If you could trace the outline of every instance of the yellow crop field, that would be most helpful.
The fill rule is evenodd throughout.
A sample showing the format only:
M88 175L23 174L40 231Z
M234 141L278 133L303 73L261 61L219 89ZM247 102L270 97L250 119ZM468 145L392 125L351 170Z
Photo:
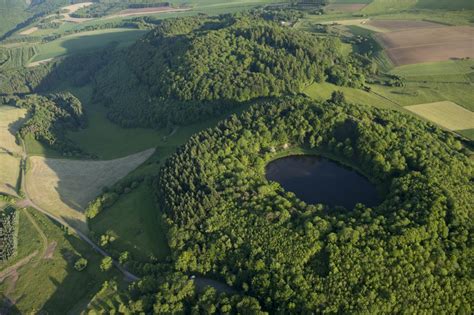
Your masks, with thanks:
M441 101L443 102L438 102L414 105L403 107L406 109L445 128L453 131L470 129L474 128L474 113L469 110L462 107L453 102L447 101Z
M20 172L20 158L11 155L6 153L0 153L0 193L5 193L11 195L16 195L17 193L16 188Z
M20 126L26 115L26 110L10 106L0 105L0 152L8 152L12 153L17 154L21 152L21 147L16 143L15 134L18 130Z
M112 185L148 159L153 153L155 149L151 149L121 158L107 161L56 159L34 156L29 158L29 168L26 177L26 191L29 197L35 204L84 232L88 231L84 209L90 201L100 194L103 188Z

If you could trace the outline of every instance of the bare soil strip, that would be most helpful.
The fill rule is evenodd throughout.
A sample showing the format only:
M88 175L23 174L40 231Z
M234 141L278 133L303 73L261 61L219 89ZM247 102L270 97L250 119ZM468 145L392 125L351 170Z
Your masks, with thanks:
M28 263L32 258L38 254L37 250L33 252L33 253L22 259L13 265L0 272L0 282L3 282L6 278L10 277L13 273L17 272L18 269Z
M29 28L19 33L21 35L29 35L37 31L38 29L38 27L33 27Z
M396 66L426 62L431 62L470 57L474 57L474 28L467 26L454 27L418 28L393 32L378 34L377 38L382 45L386 48L386 52Z

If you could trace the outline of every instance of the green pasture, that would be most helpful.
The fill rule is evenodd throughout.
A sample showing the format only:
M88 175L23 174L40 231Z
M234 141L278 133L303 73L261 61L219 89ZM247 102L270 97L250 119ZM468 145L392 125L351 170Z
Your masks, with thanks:
M124 195L112 206L106 209L89 222L91 230L98 236L105 234L113 235L116 239L109 245L111 249L121 252L127 251L131 254L133 259L145 260L152 255L159 259L165 259L169 254L169 250L166 235L166 227L161 217L161 211L157 208L153 193L151 189L146 183L142 183L139 187Z
M16 300L15 308L20 313L66 314L74 305L88 301L99 291L103 282L114 277L119 277L115 268L107 273L101 272L99 268L101 257L86 244L75 236L69 235L56 224L35 210L30 209L21 211L19 238L19 258L37 251L36 255L26 264L17 270L19 276L13 286L10 278L0 284L0 289L3 293L10 286L8 298ZM88 267L80 272L74 269L73 264L80 255L88 260ZM23 211L28 211L31 217L42 232L42 238L38 231L28 219ZM48 259L44 254L49 252L53 256ZM16 262L11 260L10 264Z
M333 91L342 91L344 94L348 102L358 104L364 104L381 108L396 109L400 108L395 104L389 100L377 95L373 93L367 92L363 90L354 88L337 86L333 84L325 82L326 83L314 83L307 87L303 92L310 97L314 99L323 100L329 99Z
M140 37L147 31L128 29L107 29L80 33L66 36L58 39L38 46L38 53L31 61L33 62L61 56L73 53L83 52L87 52L95 49L102 48L113 42L119 42L121 47L129 45L136 41Z

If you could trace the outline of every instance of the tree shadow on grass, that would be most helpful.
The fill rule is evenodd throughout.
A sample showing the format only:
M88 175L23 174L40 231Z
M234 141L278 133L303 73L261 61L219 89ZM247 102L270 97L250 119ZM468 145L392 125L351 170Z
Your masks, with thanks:
M0 314L4 315L15 314L21 314L20 310L16 307L15 303L9 298L3 294L0 294Z
M71 245L72 249L62 247L59 253L63 259L67 262L66 270L67 274L65 278L59 281L52 275L48 276L50 281L55 285L56 289L54 293L46 302L39 313L52 314L65 314L73 310L78 313L84 310L92 299L99 291L104 281L108 280L117 275L114 271L108 273L104 273L99 270L99 265L102 257L81 240L73 236L66 236L68 243ZM83 257L87 259L88 265L84 271L77 271L74 267L74 263L79 257Z

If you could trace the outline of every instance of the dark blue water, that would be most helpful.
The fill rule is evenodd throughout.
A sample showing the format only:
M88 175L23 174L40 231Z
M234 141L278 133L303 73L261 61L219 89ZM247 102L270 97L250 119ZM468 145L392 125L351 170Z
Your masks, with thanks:
M357 203L361 203L367 206L375 206L380 202L380 198L374 185L366 178L357 172L340 164L327 159L316 156L302 155L296 155L278 159L269 163L266 168L266 178L271 181L276 181L286 190L295 193L297 197L307 203L314 204L319 203L334 206L342 206L348 209L352 209Z

